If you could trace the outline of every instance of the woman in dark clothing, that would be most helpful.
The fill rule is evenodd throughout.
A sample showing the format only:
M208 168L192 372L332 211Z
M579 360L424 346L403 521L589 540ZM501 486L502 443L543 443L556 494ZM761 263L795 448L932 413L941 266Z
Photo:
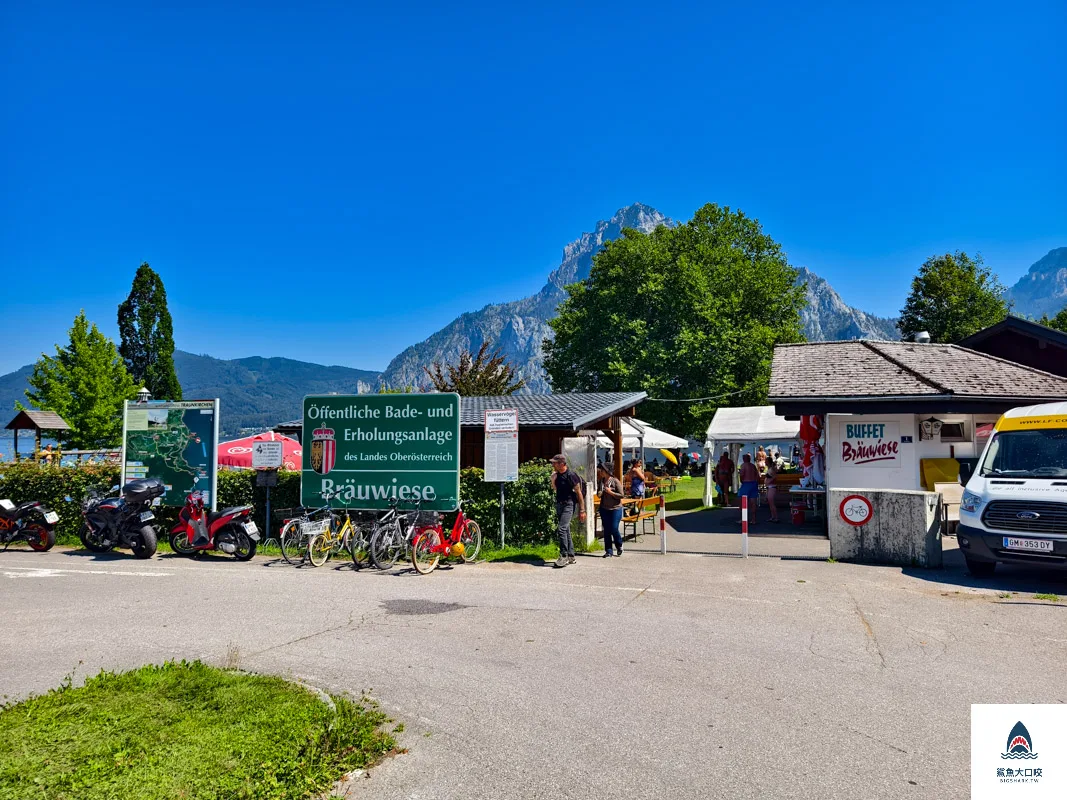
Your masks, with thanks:
M622 555L622 540L619 528L623 511L622 507L623 489L621 482L613 476L605 465L601 464L597 469L598 478L600 482L600 512L604 533L604 558L612 556L612 546L614 545L617 557Z

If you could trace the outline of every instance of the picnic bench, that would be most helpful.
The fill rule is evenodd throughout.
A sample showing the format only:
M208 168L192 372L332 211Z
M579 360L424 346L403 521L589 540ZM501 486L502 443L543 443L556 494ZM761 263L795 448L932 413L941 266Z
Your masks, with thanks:
M661 498L653 496L641 498L631 498L623 500L623 513L621 531L624 539L628 525L633 528L633 533L635 540L639 535L650 532L645 529L647 524L651 521L653 528L651 532L655 534L655 520L660 508ZM638 525L642 526L639 533Z

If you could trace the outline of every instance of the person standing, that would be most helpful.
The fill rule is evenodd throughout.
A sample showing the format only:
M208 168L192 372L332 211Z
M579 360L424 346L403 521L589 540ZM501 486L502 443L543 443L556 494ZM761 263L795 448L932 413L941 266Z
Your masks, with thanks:
M730 505L730 493L735 465L729 455L728 450L724 450L718 462L715 467L714 473L715 483L719 487L723 502L724 508Z
M553 467L552 484L556 497L557 533L560 555L554 565L559 568L575 563L574 546L570 528L573 516L577 507L580 520L586 520L585 504L581 486L582 482L580 476L569 470L565 455L558 454L551 459Z
M767 463L767 454L762 445L759 445L757 451L755 460L757 469L761 474L765 471Z
M778 471L778 461L776 457L769 460L765 474L765 482L768 506L770 515L770 522L775 523L779 523L776 502L777 489L776 482Z
M645 484L647 479L645 473L642 468L643 464L642 459L636 459L630 469L626 477L629 482L631 496L640 498L646 495Z
M752 462L750 454L746 453L742 456L743 461L739 471L740 482L739 497L748 497L750 506L753 510L753 514L752 518L754 519L754 510L759 494L759 471Z
M622 557L622 538L620 532L620 527L623 511L622 505L623 493L622 483L612 475L606 465L600 464L597 469L597 473L600 483L600 500L599 511L604 533L604 558L611 557L614 543L615 555Z

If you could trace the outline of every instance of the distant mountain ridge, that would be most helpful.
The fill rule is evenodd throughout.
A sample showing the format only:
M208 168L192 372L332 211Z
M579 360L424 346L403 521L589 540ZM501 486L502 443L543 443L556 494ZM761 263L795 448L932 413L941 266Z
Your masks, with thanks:
M1052 317L1067 305L1067 247L1059 247L1051 250L1029 268L1028 272L1007 291L1006 298L1014 304L1013 313L1022 314L1039 318L1045 313Z
M806 338L810 341L832 341L860 339L899 340L900 334L896 320L872 315L847 305L827 281L806 268L800 268L797 283L806 284L807 306L801 313Z
M283 358L252 357L228 360L176 350L174 356L176 371L186 399L219 398L221 409L220 434L225 438L234 438L245 428L264 429L299 416L304 395L320 393L353 393L375 391L380 381L380 373L338 366L325 366ZM14 414L15 401L26 403L27 380L32 373L32 364L15 372L0 376L0 416L8 415L0 425L6 424Z
M589 276L594 256L604 243L619 237L623 228L632 228L649 233L661 224L673 224L667 217L650 207L638 203L619 210L610 220L598 222L594 229L565 246L561 263L549 276L545 284L537 294L519 300L486 306L480 310L463 314L422 342L407 348L392 360L383 374L383 380L391 386L424 385L427 381L423 368L437 361L455 363L463 351L476 352L485 340L497 347L527 383L527 392L546 393L550 388L542 367L544 339L553 335L547 321L555 317L558 305L566 297L565 286Z
M650 206L636 203L619 210L609 220L598 222L593 232L585 233L564 248L561 264L549 275L545 285L537 294L520 300L487 306L480 310L465 313L425 340L404 350L386 368L382 379L391 386L422 385L426 381L423 368L435 361L454 362L464 350L476 352L484 341L499 349L527 382L529 392L543 392L551 390L542 367L544 339L553 335L548 323L555 316L558 305L566 297L565 286L588 277L594 256L606 242L619 237L623 228L633 228L647 233L659 226L674 224L669 218ZM871 315L847 305L825 280L803 268L797 283L807 283L808 308L803 313L804 332L808 339L814 341L861 338L882 339L900 339L895 321Z

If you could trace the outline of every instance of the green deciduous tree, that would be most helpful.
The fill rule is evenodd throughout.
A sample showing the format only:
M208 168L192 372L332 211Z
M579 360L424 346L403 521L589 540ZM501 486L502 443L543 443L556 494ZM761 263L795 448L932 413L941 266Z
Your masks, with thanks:
M73 430L61 437L65 446L77 448L111 447L117 445L121 439L123 402L135 398L138 387L129 374L113 342L89 322L83 311L74 320L67 347L57 345L55 357L44 355L35 363L26 395L33 408L54 411L66 420Z
M800 313L805 301L803 287L796 286L797 271L789 265L779 245L764 233L759 222L727 207L710 204L699 209L690 222L674 228L663 226L647 234L629 229L595 256L589 279L567 287L568 295L551 324L556 337L545 342L545 366L555 391L646 391L652 399L677 399L735 394L720 401L647 403L641 407L641 417L675 434L702 435L717 406L757 405L766 399L771 359L775 344L803 341Z
M1043 325L1060 331L1067 332L1067 306L1058 312L1057 314L1050 318L1047 314L1043 315L1039 322Z
M455 392L463 396L492 396L512 394L525 386L525 381L517 376L515 369L505 361L504 357L497 351L489 353L489 342L483 342L477 354L472 354L468 351L462 353L456 365L444 365L435 361L429 368L423 367L436 390L442 392Z
M964 251L927 258L912 282L911 291L901 312L899 327L905 339L912 339L918 332L927 331L933 342L954 343L980 330L1003 320L1008 312L1008 305L1004 297L1004 287L978 255L972 259Z
M176 375L173 356L174 348L172 321L167 305L166 292L160 276L146 263L142 263L136 272L129 297L118 307L118 323L120 334L119 352L134 380L147 388L156 400L182 400L182 391Z

